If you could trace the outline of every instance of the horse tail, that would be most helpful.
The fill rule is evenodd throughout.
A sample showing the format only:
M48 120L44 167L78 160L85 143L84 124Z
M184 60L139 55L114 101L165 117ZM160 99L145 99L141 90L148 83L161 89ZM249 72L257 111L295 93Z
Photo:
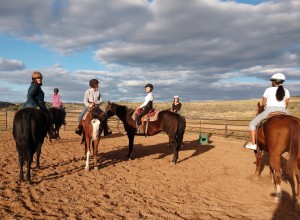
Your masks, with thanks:
M179 120L178 127L176 135L176 137L178 144L179 148L182 145L183 137L186 125L186 121L184 117L179 115L179 119L177 120Z
M287 162L286 171L288 175L293 176L295 169L297 166L297 159L300 160L299 150L300 146L300 135L299 137L300 131L300 121L293 119L290 124L291 131L290 133L289 154L289 158Z
M31 125L32 111L29 110L31 109L22 109L19 116L15 119L14 124L14 135L17 142L19 154L26 161L28 157L29 146L31 146L32 142L32 132Z

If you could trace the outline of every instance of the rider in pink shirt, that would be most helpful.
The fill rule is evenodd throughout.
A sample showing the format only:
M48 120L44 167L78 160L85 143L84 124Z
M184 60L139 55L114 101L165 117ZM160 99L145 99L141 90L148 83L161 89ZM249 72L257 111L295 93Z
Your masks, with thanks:
M62 111L63 117L64 121L63 119L63 124L66 125L65 119L66 115L65 109L62 103L61 96L57 93L59 92L58 88L55 88L54 91L54 95L52 97L52 106L56 108L58 108Z

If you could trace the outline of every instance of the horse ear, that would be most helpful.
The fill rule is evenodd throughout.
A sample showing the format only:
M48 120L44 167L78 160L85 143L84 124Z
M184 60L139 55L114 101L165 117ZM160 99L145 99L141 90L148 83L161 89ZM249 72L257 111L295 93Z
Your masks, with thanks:
M108 101L108 105L111 105L111 103L112 102Z
M259 101L257 105L259 109L260 105L261 106Z

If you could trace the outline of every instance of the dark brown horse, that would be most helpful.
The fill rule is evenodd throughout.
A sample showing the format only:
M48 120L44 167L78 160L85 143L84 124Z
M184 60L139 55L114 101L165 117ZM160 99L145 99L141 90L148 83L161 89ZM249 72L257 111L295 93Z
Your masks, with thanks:
M51 107L50 109L49 107L49 111L52 116L52 121L54 129L54 132L56 136L56 140L59 140L60 138L59 132L61 127L62 126L64 121L64 117L61 109L55 107ZM51 142L51 137L50 140Z
M93 149L92 154L93 152L93 158L94 170L98 170L97 161L98 150L98 146L100 141L100 136L103 130L104 129L100 126L105 117L105 115L103 111L99 108L97 107L93 107L87 114L84 120L82 120L83 128L83 136L85 147L85 153L86 163L85 170L89 170L89 157L91 153L91 144Z
M276 196L274 200L280 202L282 199L282 194L281 190L280 185L282 179L281 166L281 155L285 152L289 152L289 158L287 162L286 171L292 178L295 173L297 182L296 185L296 200L295 209L300 212L300 197L299 192L300 178L299 173L300 175L300 119L290 115L284 114L277 114L268 118L263 124L263 126L259 126L257 133L257 140L258 150L255 150L256 162L256 168L255 175L259 177L259 170L261 165L262 159L262 151L269 152L270 162L270 168L272 172L276 188L275 194ZM258 113L262 112L264 108L258 102Z
M34 154L36 153L36 164L37 168L40 168L40 160L41 148L44 142L44 138L45 138L50 126L47 122L46 115L41 111L36 109L30 108L25 108L16 112L13 122L13 136L15 140L18 153L19 165L20 169L19 176L19 181L21 182L24 180L23 167L25 161L27 161L27 165L26 180L29 181L31 180L31 174L30 172Z
M148 125L148 129L147 135L152 136L157 134L163 131L168 135L169 139L169 144L173 147L174 151L172 163L176 163L178 159L178 153L180 148L182 144L184 132L185 131L186 123L185 118L176 113L165 110L158 113L157 121L150 121ZM127 157L132 160L132 154L134 142L134 137L136 134L136 121L132 117L134 110L130 109L126 106L119 105L115 103L108 102L105 112L108 118L116 115L123 123L126 132L128 137L129 142L128 149L129 149Z

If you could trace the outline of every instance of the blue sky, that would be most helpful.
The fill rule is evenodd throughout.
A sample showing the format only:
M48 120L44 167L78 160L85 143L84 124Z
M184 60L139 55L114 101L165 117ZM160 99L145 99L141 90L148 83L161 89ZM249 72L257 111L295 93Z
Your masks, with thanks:
M233 100L261 98L266 87L270 86L269 78L275 73L281 72L286 75L287 80L284 84L290 91L292 95L300 95L300 28L298 24L300 19L300 1L294 0L254 1L189 0L185 1L179 0L137 0L85 1L70 0L66 1L50 0L40 1L36 0L22 1L13 0L9 1L0 0L0 80L1 101L25 102L27 90L30 83L31 72L37 70L44 75L43 89L46 96L46 101L50 101L55 87L59 88L64 102L82 102L84 92L88 87L88 81L96 77L100 82L100 91L105 101L132 101L143 102L145 95L144 84L151 82L154 86L155 101L171 101L174 95L178 95L183 102L209 100Z

